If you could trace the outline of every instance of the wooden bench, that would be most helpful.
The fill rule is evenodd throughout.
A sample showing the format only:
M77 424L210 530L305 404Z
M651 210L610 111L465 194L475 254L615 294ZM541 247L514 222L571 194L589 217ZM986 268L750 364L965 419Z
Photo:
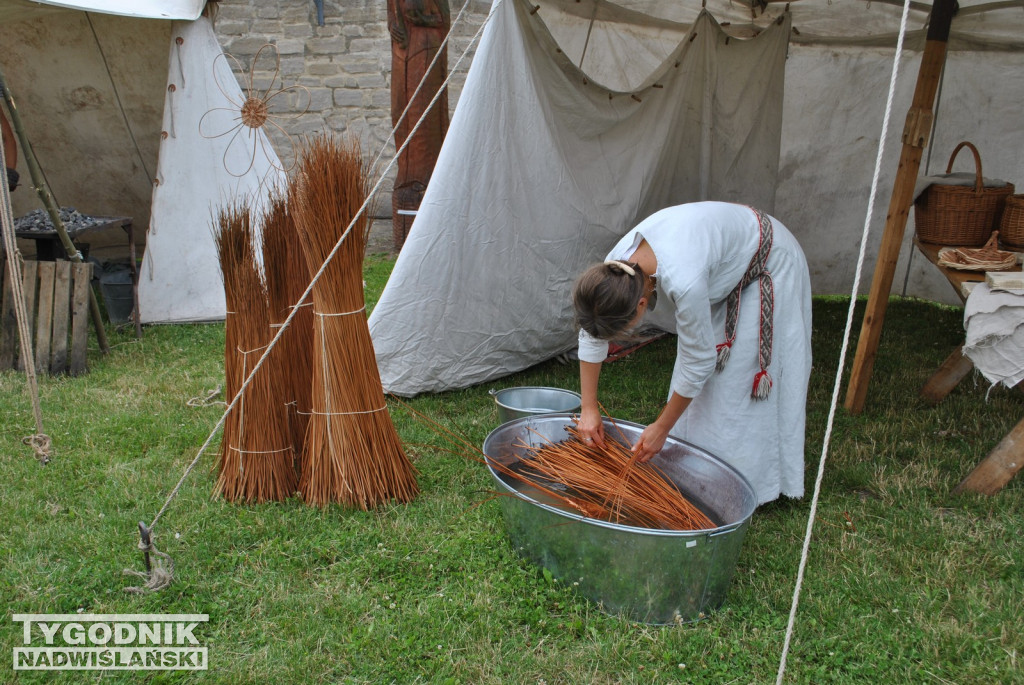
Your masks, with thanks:
M87 350L89 319L89 291L92 275L92 264L60 260L56 261L26 261L23 265L23 287L34 358L32 362L37 373L81 375L87 371ZM24 370L15 305L6 259L0 265L3 287L0 296L0 370L17 369Z

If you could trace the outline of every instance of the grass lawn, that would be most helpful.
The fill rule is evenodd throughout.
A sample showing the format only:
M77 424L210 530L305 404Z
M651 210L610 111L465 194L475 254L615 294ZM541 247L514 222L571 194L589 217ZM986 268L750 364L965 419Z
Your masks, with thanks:
M105 358L92 351L87 376L39 379L45 426L53 441L53 460L43 468L20 440L34 430L24 375L0 373L0 601L9 613L0 630L0 658L7 660L23 638L14 613L207 613L210 621L195 632L209 651L209 670L202 672L18 672L0 662L0 682L204 682L227 683L768 683L775 682L826 423L849 300L819 297L814 304L814 365L808 409L807 498L770 503L755 511L725 605L704 621L675 627L647 627L608 615L516 554L508 542L487 471L393 402L392 417L419 472L420 496L411 503L368 512L306 507L299 501L240 507L212 497L217 449L208 450L156 527L156 544L175 560L174 584L156 594L128 595L124 569L142 569L136 523L151 521L218 419L223 407L188 405L223 383L223 325L149 326L137 342L131 330L108 330L114 348ZM917 390L963 336L961 310L913 300L891 301L866 407L860 416L837 412L785 681L797 683L1003 683L1024 681L1024 479L1018 477L994 497L949 493L1024 414L1024 394L968 379L937 407L920 401ZM551 361L493 383L413 400L410 405L480 445L497 422L491 388L541 384L578 390L576 369ZM673 340L663 340L605 368L603 403L613 415L641 423L653 420L665 396L674 352ZM370 305L382 287L393 262L378 254L365 263Z

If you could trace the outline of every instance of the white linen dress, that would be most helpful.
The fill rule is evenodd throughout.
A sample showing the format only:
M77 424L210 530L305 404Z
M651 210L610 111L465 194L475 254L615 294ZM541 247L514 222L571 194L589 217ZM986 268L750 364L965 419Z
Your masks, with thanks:
M669 390L693 399L670 434L697 445L733 466L750 481L761 504L779 496L800 497L804 494L804 451L806 398L811 365L811 292L807 262L797 241L783 224L772 218L773 242L766 265L774 286L772 359L767 369L773 384L767 399L756 400L751 397L755 375L759 372L758 349L760 322L759 286L756 279L742 290L735 340L725 369L716 372L716 345L725 341L725 300L743 277L759 244L759 224L755 212L747 206L720 202L698 202L667 208L645 219L621 239L606 258L628 260L643 238L657 257L657 306L646 314L641 326L653 326L677 336L677 352ZM579 331L579 359L589 362L604 362L609 344Z

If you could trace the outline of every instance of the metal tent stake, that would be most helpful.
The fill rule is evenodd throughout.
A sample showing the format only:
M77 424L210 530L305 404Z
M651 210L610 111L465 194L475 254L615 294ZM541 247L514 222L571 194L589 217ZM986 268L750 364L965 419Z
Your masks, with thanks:
M151 530L141 521L139 522L140 542L139 547L143 552L144 562L147 576L152 572L150 555L150 551L152 547L151 536Z

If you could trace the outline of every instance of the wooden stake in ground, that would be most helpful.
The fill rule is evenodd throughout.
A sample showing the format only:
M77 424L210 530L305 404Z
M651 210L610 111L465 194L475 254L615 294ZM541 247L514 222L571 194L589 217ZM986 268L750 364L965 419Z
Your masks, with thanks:
M357 218L367 196L368 182L358 145L340 143L324 134L309 141L300 155L296 177L290 187L289 204L311 273L325 269L313 289L314 331L312 411L303 451L300 491L307 502L322 507L331 501L366 510L393 499L405 503L418 493L414 470L403 449L388 413L366 318L362 277L363 258L370 222L366 212ZM348 231L330 262L328 257L345 232Z
M288 208L287 198L282 194L271 195L262 228L263 261L267 290L271 335L275 334L307 288L311 277L293 220ZM300 307L272 351L268 361L271 372L278 375L276 386L282 388L281 402L288 420L289 429L296 455L301 454L311 408L313 336L313 320L312 301L308 299Z
M259 502L286 499L296 492L298 479L293 450L284 413L281 409L281 391L272 384L277 377L263 365L226 418L224 425L216 492L229 501ZM234 398L264 352L271 338L266 289L255 260L256 253L250 212L245 205L239 203L221 210L218 219L216 238L224 283L227 312L225 323L225 378L226 396Z

